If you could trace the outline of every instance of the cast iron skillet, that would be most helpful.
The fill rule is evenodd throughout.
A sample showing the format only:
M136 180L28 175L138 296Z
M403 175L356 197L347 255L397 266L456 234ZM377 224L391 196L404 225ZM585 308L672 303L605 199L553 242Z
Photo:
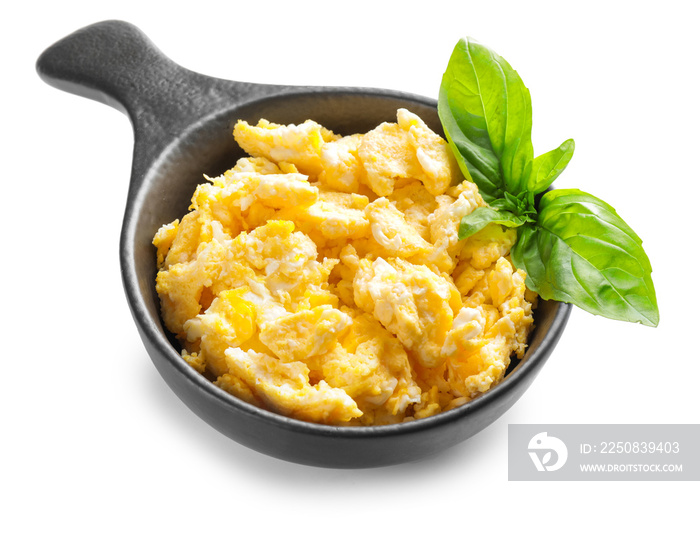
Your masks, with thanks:
M469 438L500 417L527 389L556 345L570 314L570 305L548 301L541 302L536 312L536 325L526 357L513 367L501 384L462 407L432 417L398 425L370 427L330 427L294 420L252 406L221 390L188 366L179 355L179 348L162 326L154 283L156 268L152 238L159 227L185 215L191 196L203 173L216 177L244 155L232 137L233 124L240 118L253 123L262 118L279 123L298 123L310 118L340 134L364 133L384 121L395 121L396 109L402 106L418 114L437 132L442 133L434 100L401 92L375 89L265 85L216 79L187 70L165 57L138 28L122 21L104 21L79 30L49 47L37 60L37 70L42 80L60 89L102 102L125 112L132 122L135 138L131 177L120 241L121 272L128 303L146 349L164 380L189 408L214 427L241 444L275 457L309 465L348 468L383 466L427 457Z

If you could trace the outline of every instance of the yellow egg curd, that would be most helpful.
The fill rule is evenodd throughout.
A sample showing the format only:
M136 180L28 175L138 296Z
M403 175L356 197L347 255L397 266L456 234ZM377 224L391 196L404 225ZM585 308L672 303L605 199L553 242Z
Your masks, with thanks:
M181 220L162 226L155 236L158 270L156 282L164 324L182 345L182 358L222 389L254 405L298 419L336 425L381 425L427 417L465 403L501 382L512 357L523 358L533 321L532 312L537 296L525 288L525 273L514 268L508 256L517 232L493 223L466 240L458 240L458 227L462 217L485 204L475 184L463 177L446 142L409 110L398 109L396 123L383 123L368 133L339 136L311 120L298 125L279 125L261 119L255 127L239 120L232 135L248 156L217 178L209 178L196 189L189 212Z

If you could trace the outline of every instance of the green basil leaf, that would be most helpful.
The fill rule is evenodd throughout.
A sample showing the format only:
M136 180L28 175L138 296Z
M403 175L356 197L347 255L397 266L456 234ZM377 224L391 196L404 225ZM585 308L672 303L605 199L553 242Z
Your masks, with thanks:
M479 187L482 195L487 202L501 197L504 191L518 193L525 189L525 183L530 174L533 158L533 152L531 139L532 117L530 94L517 73L504 59L486 47L468 38L460 40L454 49L443 77L438 100L438 112L448 140L465 175L471 178Z
M479 231L492 222L511 228L519 227L532 220L525 216L520 216L506 210L500 210L490 207L482 207L477 208L470 214L464 216L460 222L458 236L460 240L464 239Z
M487 202L501 197L504 187L499 158L493 150L481 104L480 95L468 85L473 82L474 75L469 62L463 59L468 57L465 40L460 40L453 52L441 83L438 102L438 113L449 144L464 175L476 183L482 196Z
M532 167L527 184L528 190L536 194L545 191L561 173L566 167L573 156L575 145L573 139L568 139L557 148L535 158Z
M453 111L439 104L446 99L441 91L438 108L442 111L441 120L449 144L460 168L465 177L473 181L479 188L480 193L487 203L502 196L503 190L503 182L500 170L500 162L490 148L490 142L475 118L465 119L466 114L458 109Z
M513 193L519 193L527 189L526 183L533 165L534 153L531 137L532 125L532 110L530 93L516 71L509 66L502 58L498 57L506 80L507 90L507 110L505 120L506 124L504 146L501 156L501 165L507 190Z
M651 326L658 326L659 316L654 287L651 276L652 269L648 258L642 247L642 241L610 205L591 195L575 189L549 191L541 198L537 223L525 225L518 230L518 239L511 252L513 263L527 273L526 285L543 298L572 303L589 312L613 319L640 323Z
M537 214L534 199L534 193L525 191L517 195L513 195L507 192L504 193L504 197L493 201L488 205L492 208L498 210L504 210L512 213L516 215L526 217L525 222L535 222L534 218Z

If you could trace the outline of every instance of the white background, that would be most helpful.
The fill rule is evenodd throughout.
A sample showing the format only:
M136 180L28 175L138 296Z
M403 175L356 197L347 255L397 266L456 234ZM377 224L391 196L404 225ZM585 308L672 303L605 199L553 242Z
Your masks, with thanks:
M0 535L4 537L137 537L238 536L247 528L264 538L283 533L309 537L392 534L474 536L689 536L680 530L696 526L698 482L508 482L507 477L507 425L526 423L699 423L698 282L698 87L696 81L699 51L696 23L687 1L480 2L343 2L275 1L103 2L64 0L17 3L11 16L6 10L0 35L3 64L2 296L3 360L0 393L2 417ZM290 464L252 452L219 434L188 411L159 378L138 337L123 294L118 261L118 239L131 164L132 136L129 120L115 109L50 88L37 77L33 63L45 47L82 26L114 17L135 23L171 58L190 69L222 78L285 84L374 86L437 97L441 76L454 45L462 35L471 35L503 55L519 72L533 95L535 153L543 153L573 136L577 153L556 186L581 188L611 203L640 235L653 264L662 324L655 329L594 317L576 309L556 351L524 397L498 421L474 438L430 460L374 470L327 470Z

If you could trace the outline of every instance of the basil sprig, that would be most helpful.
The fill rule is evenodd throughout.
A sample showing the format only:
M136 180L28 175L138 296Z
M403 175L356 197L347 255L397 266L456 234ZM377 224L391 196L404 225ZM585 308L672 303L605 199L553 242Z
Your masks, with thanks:
M574 153L574 140L568 139L557 148L535 158L531 139L532 115L530 94L516 71L502 57L476 41L466 38L459 41L451 56L440 87L438 111L449 144L465 177L475 182L489 207L481 207L463 218L459 226L459 239L467 238L492 222L518 230L517 241L511 251L513 264L527 273L526 285L543 298L571 303L591 313L614 319L658 326L659 316L649 259L643 249L641 240L610 205L591 195L576 189L548 189L569 163Z

